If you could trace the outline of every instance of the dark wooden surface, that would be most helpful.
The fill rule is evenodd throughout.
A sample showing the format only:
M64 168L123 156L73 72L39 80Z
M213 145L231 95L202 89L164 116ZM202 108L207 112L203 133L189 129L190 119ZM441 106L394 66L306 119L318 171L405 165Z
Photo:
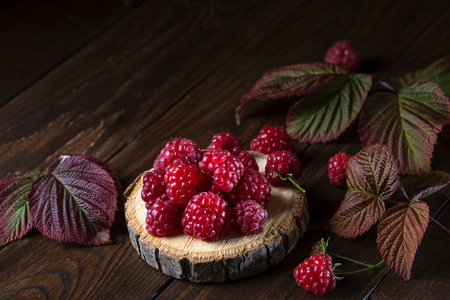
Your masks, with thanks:
M112 164L126 186L143 171L149 168L160 149L172 137L187 137L205 147L214 133L229 131L235 133L247 147L264 124L283 126L290 101L257 103L248 110L240 127L235 124L234 111L240 99L265 71L288 64L322 61L327 48L337 40L349 39L364 60L363 70L373 74L374 80L389 78L425 66L450 52L450 7L448 1L294 1L90 1L3 1L0 7L0 176L41 168L46 160L58 153L90 154ZM291 253L279 264L265 272L248 278L222 284L197 284L168 277L146 264L130 245L121 203L112 231L113 245L89 247L61 243L48 239L34 230L18 241L0 247L0 298L55 299L79 298L100 299L257 299L295 299L316 297L297 286L292 271L309 253L313 242L331 236L333 251L371 263L381 260L376 247L375 229L357 239L345 240L330 234L328 224L346 191L329 185L326 168L329 157L340 151L355 153L361 149L354 124L338 140L325 144L296 144L303 167L311 218L308 230ZM431 224L418 250L410 282L405 282L387 267L339 280L336 289L324 298L352 299L450 299L449 254L450 238ZM433 216L449 228L449 188L427 198ZM434 154L433 168L450 172L450 135L441 132Z

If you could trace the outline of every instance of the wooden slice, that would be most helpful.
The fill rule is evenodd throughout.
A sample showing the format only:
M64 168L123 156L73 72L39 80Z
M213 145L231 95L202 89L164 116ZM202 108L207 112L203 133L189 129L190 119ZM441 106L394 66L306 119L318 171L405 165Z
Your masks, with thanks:
M264 225L264 230L261 234L245 236L237 230L229 232L224 239L213 242L206 242L199 239L181 234L176 236L166 237L153 237L145 230L146 211L144 202L141 197L142 184L142 173L128 188L125 194L127 201L125 205L125 212L128 229L132 245L143 259L153 267L172 277L185 279L195 282L220 282L228 280L233 280L259 273L280 262L293 248L301 235L305 232L309 217L305 195L290 185L283 187L272 187L272 192L271 200L267 207L268 217ZM257 161L261 172L263 170L268 156L256 152L249 152Z

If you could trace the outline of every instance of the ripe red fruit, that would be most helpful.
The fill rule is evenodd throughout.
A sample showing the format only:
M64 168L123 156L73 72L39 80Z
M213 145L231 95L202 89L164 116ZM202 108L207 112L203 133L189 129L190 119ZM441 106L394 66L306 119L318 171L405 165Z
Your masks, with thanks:
M218 195L211 192L205 192L195 195L187 204L181 222L185 234L187 235L196 237L206 241L215 241L220 239L226 235L230 229L231 211L226 201L219 197Z
M238 157L234 156L229 156L224 162L219 164L214 172L214 182L219 186L222 191L227 192L231 191L233 187L237 185L240 178L244 172L244 165Z
M286 151L276 151L271 154L268 157L265 169L266 176L270 183L274 185L278 185L282 183L282 179L279 175L286 175L290 174L294 179L299 178L302 174L302 170L300 165L300 161L297 156L290 152Z
M315 295L320 296L330 291L335 288L336 284L336 278L332 270L332 261L331 257L327 254L313 254L308 258L298 265L294 272L294 276L296 280L297 284L308 291L313 292Z
M236 138L236 137L233 133L227 132L229 133L219 133L213 136L211 143L208 145L207 150L225 150L229 151L232 155L237 155L243 150L242 141Z
M248 151L241 151L238 156L245 168L249 168L258 171L259 169L258 165L255 159L256 158L251 157Z
M331 184L342 187L347 188L346 179L346 172L348 161L351 157L352 156L342 152L335 155L329 159L328 166L328 176L331 183Z
M250 147L251 150L267 154L269 154L275 151L286 151L295 152L295 148L292 140L285 129L281 127L264 126L261 130L256 138L251 142Z
M141 192L141 196L143 200L151 206L155 201L160 196L165 193L166 185L164 181L164 172L156 170L152 170L147 172L143 175L143 186Z
M198 165L200 170L207 172L211 172L214 173L214 172L217 168L219 164L223 163L231 154L229 151L225 150L208 150L203 153L202 159L200 160Z
M146 225L146 229L152 236L159 237L170 235L174 234L181 231L181 227L180 220L181 222L182 213L181 209L176 206L170 201L164 201L159 199L154 202L151 208L147 210Z
M263 225L267 217L267 211L259 204L253 200L248 200L237 203L233 210L234 218L236 222L242 233L246 235L253 234L260 234L263 230Z
M352 47L349 41L342 41L338 42L328 49L325 56L325 62L339 66L346 70L346 71L351 72L355 71L359 66L361 62L359 57Z
M197 165L203 155L200 148L193 140L177 138L167 143L165 147L160 151L160 153L154 162L154 169L165 172L173 165L176 165L181 163L188 164L193 164Z
M203 173L199 170L197 166L192 164L181 164L170 167L165 176L166 188L166 193L170 201L176 205L182 207L184 207L189 200L197 193L196 187L203 181Z
M243 175L240 179L237 185L229 192L228 197L228 203L232 206L236 205L238 202L248 200L254 200L264 208L265 208L270 201L271 197L271 184L265 176L259 172L251 169L246 169Z

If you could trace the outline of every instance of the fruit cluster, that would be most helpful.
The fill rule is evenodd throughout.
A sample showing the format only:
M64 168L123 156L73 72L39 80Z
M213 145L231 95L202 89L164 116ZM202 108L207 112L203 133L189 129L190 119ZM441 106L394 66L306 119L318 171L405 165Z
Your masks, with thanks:
M271 199L271 186L282 184L281 178L288 173L295 178L300 177L302 172L299 159L294 154L295 150L291 139L284 128L278 127L264 126L257 137L251 143L250 150L269 154L268 161L265 170L267 177L260 172L256 161L247 151L243 150L243 143L233 133L219 133L214 135L206 150L202 150L195 141L184 138L177 138L167 143L155 160L153 169L143 174L143 185L141 196L146 203L147 214L146 229L152 235L158 237L176 234L182 230L187 235L196 237L206 241L214 241L223 238L228 232L233 224L244 234L260 234L263 230L263 225L267 217L266 207Z

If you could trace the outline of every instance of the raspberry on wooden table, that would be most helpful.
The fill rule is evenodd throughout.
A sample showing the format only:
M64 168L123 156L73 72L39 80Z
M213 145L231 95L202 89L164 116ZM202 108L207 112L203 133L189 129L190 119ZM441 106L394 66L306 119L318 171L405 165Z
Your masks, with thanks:
M348 162L351 157L352 156L348 154L343 152L335 155L329 159L328 166L328 176L331 184L345 188L347 188L346 179L346 171Z
M339 66L346 70L346 71L351 72L355 71L359 66L361 62L359 57L352 47L349 41L340 41L335 44L327 50L325 57L325 62Z
M162 149L157 157L154 162L154 169L165 172L173 165L176 165L181 163L188 164L193 164L197 165L201 158L202 154L200 147L193 141L189 139L183 138L176 138L166 144L166 146Z
M208 150L204 152L202 157L198 165L200 170L207 172L207 171L210 172L214 173L214 172L217 168L219 164L223 163L227 158L231 156L230 152L226 150L222 150L218 149L220 150Z
M302 174L302 170L300 165L300 161L297 156L292 153L288 151L276 151L271 154L268 157L265 169L266 176L270 183L274 185L278 185L282 183L282 179L279 175L286 175L290 174L294 179L301 177Z
M244 150L239 153L239 158L243 164L245 168L249 168L258 171L259 169L258 165L255 159L256 158L251 157L249 153L250 152L248 152Z
M265 208L270 201L271 197L271 184L265 176L259 172L251 169L245 169L243 176L240 179L237 185L229 192L228 197L228 203L232 206L236 205L238 202L246 200L254 200L264 208Z
M180 164L171 166L165 175L166 189L166 193L169 198L169 200L178 206L184 207L189 200L197 193L196 187L203 182L203 173L199 170L197 166L193 164Z
M236 136L232 133L229 132L225 133L219 133L213 136L211 143L208 145L207 150L225 150L229 151L232 155L238 155L243 149L242 141L241 140L236 138Z
M313 292L315 295L320 296L330 291L335 288L336 284L336 278L332 270L332 261L331 257L327 254L313 254L308 258L298 265L294 272L294 276L296 280L297 284L308 291Z
M251 141L250 148L253 151L269 154L275 151L289 151L295 154L295 148L293 142L291 138L288 134L285 128L279 127L268 126L264 126L261 130L258 135L255 139Z
M165 173L161 171L156 170L152 170L147 172L143 176L143 185L142 189L141 194L142 199L151 206L158 197L165 193L166 188L166 184L164 180Z
M253 200L245 200L237 203L233 210L234 218L236 222L242 233L246 235L253 234L260 234L263 230L263 225L267 217L267 212L260 204Z
M230 229L231 211L226 201L219 197L218 195L211 192L204 192L195 195L187 204L181 222L185 234L191 236L207 241L215 241L220 239L226 235Z
M154 203L151 207L147 212L146 223L146 229L152 236L159 237L170 235L174 234L181 231L181 224L182 210L171 202L158 199Z
M244 172L244 165L238 157L234 156L229 156L224 162L219 164L214 172L214 182L225 192L231 191L233 187L237 185L240 178Z

